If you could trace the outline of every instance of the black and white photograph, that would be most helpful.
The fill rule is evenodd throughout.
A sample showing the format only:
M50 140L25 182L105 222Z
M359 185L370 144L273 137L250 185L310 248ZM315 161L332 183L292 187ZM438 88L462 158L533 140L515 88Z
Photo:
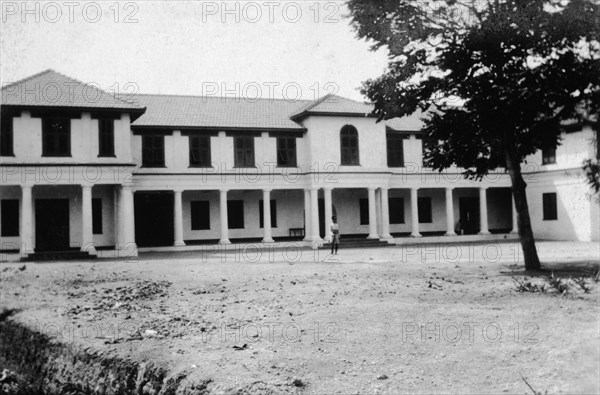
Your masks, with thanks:
M99 394L176 395L213 394L390 394L600 394L600 0L144 0L48 1L0 0L0 394Z

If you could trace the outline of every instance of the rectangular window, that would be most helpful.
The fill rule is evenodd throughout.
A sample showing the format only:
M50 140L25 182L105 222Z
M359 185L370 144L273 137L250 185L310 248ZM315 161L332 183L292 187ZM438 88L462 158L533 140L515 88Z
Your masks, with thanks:
M8 199L6 200L1 200L0 212L1 218L1 230L0 234L4 237L10 237L19 236L19 200L15 199Z
M277 221L276 200L271 200L270 202L271 220L271 227L276 229L277 225ZM262 228L264 227L264 211L263 200L259 200L259 227Z
M359 203L360 223L362 225L368 225L369 223L369 212L368 199L359 199Z
M211 143L210 136L202 135L189 135L189 162L191 167L211 167Z
M235 167L255 167L254 148L254 136L234 136L234 151Z
M103 234L102 211L102 199L98 198L92 198L92 222L93 234Z
M142 167L164 167L164 135L151 135L143 135L142 138Z
M388 167L404 167L403 150L403 143L404 139L402 135L398 133L393 133L387 132L387 159Z
M430 197L418 197L418 215L419 223L432 223L432 203Z
M280 167L294 167L297 165L296 154L296 137L277 137L277 165Z
M44 118L42 123L43 149L43 156L50 157L63 157L71 155L70 148L71 143L70 128L71 120L66 118Z
M13 145L13 117L7 116L3 116L0 120L1 127L0 136L0 156L14 156Z
M556 163L556 148L554 147L547 147L542 149L542 164L552 164Z
M210 201L191 201L191 230L210 230Z
M556 193L545 193L542 195L543 199L543 220L557 220L557 200Z
M389 218L390 224L405 224L404 213L404 198L388 198L389 214Z
M99 131L99 157L115 157L114 148L114 119L98 119Z
M244 229L244 209L243 200L227 200L228 224L228 229Z

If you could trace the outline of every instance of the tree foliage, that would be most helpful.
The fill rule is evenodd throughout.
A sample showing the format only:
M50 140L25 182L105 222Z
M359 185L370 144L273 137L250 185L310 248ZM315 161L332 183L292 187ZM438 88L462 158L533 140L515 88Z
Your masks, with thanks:
M364 82L363 92L375 105L375 112L382 120L409 115L420 109L426 113L425 131L430 139L424 156L428 165L440 171L454 165L466 169L465 176L479 179L492 170L501 167L509 171L518 212L521 238L533 240L520 165L526 157L545 147L555 147L559 144L563 121L597 119L600 101L600 2L589 0L437 0L426 1L384 0L348 0L352 23L359 37L371 40L373 51L383 47L389 51L389 67L381 77Z

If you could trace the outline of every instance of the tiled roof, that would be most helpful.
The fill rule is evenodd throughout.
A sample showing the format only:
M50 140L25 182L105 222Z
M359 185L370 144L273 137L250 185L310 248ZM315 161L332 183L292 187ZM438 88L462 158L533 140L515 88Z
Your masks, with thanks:
M148 108L146 113L133 123L133 127L166 127L199 128L229 128L286 129L305 130L302 126L289 118L299 107L312 103L307 101L296 101L272 99L226 98L217 97L137 94L131 99Z
M397 131L420 131L424 126L424 122L420 119L423 117L423 113L419 110L409 116L399 118L395 118L384 121L385 125Z
M309 100L296 101L277 99L226 98L216 97L173 95L141 94L117 97L101 90L92 84L86 84L52 70L48 70L2 87L2 106L87 108L94 109L114 109L127 110L134 113L132 127L177 128L248 129L292 130L306 130L299 122L305 117L311 115L324 115L372 116L373 105L367 103L356 101L333 95L327 95L315 101ZM422 129L421 113L416 113L411 116L384 121L385 125L399 131L413 131Z
M57 107L103 109L121 109L143 111L142 107L124 101L98 88L92 83L86 84L50 69L2 87L2 105L32 107Z
M366 116L370 115L373 109L373 105L352 100L335 95L330 94L299 109L296 112L292 117L295 118L300 118L307 115L330 114L343 114L362 115Z

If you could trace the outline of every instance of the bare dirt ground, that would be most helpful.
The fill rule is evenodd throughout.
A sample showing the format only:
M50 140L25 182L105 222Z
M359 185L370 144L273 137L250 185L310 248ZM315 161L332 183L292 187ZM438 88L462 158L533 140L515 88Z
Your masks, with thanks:
M59 340L136 361L156 360L188 382L204 382L209 392L266 393L521 393L599 393L600 387L599 283L593 279L600 262L599 244L541 242L538 249L545 269L555 270L555 277L570 286L564 295L550 285L545 273L525 275L516 243L480 245L401 247L343 250L333 258L323 251L275 251L258 253L253 249L201 257L197 252L170 254L142 254L137 261L116 261L33 263L1 263L1 308L20 309L12 318ZM544 286L545 292L519 292L513 277L532 286ZM587 276L582 287L575 282L581 275Z

